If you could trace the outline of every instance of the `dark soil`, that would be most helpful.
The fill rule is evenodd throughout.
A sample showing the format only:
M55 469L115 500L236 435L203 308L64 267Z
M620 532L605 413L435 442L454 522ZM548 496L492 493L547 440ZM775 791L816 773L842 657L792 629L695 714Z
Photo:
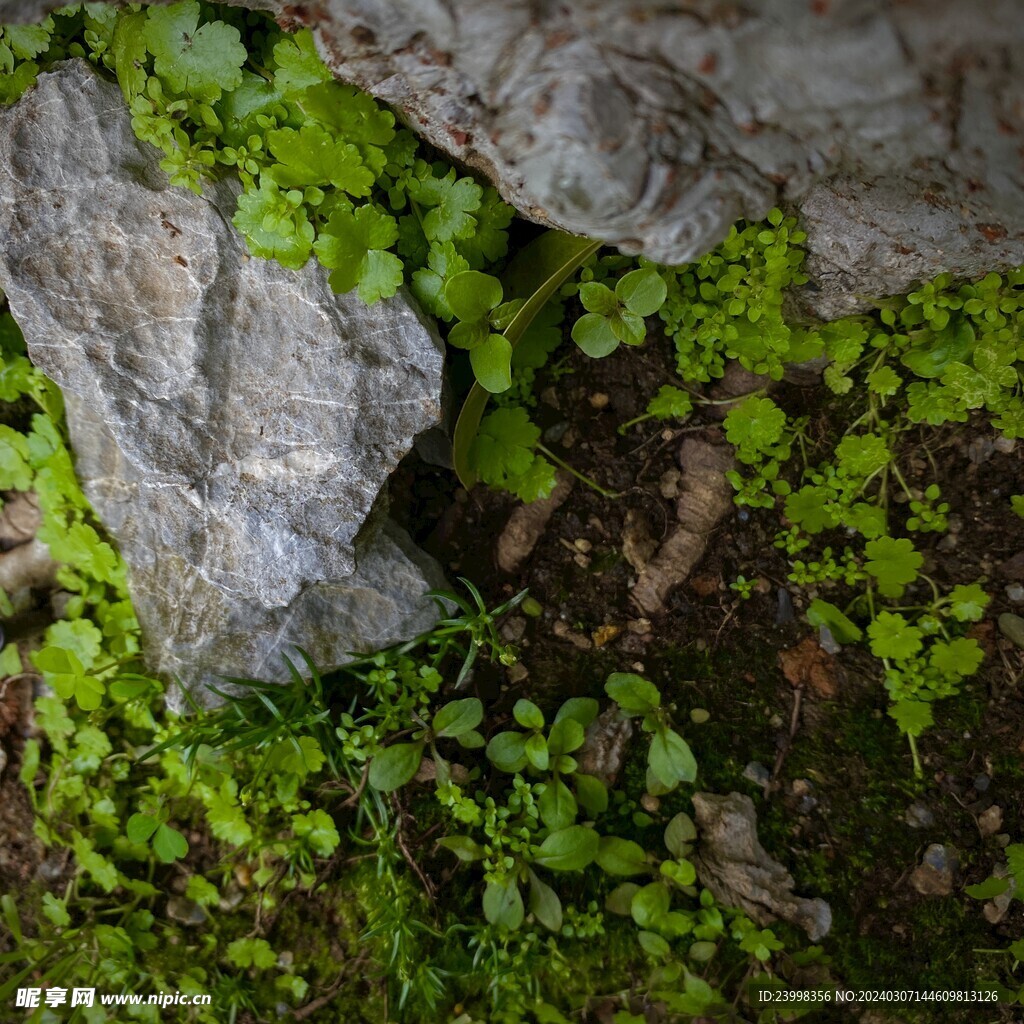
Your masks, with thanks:
M646 620L629 599L636 572L622 553L628 515L645 520L656 542L676 523L671 484L681 440L688 434L714 439L722 434L716 417L698 414L679 431L648 420L620 436L617 426L642 412L648 398L675 375L669 346L653 342L595 362L575 351L538 382L533 418L546 431L545 442L581 472L622 496L611 501L578 482L519 572L502 573L494 560L495 544L516 502L480 487L451 501L455 477L411 457L393 481L393 507L422 545L439 559L450 577L469 576L492 605L527 587L544 610L536 619L516 613L504 625L505 635L521 648L521 666L478 674L478 692L505 709L524 694L547 704L573 694L600 695L607 673L629 669L646 674L679 706L682 720L693 707L710 711L710 721L686 728L701 767L700 788L715 792L741 791L755 798L762 842L795 876L799 893L829 900L835 921L824 944L835 979L853 989L968 989L1005 976L1010 959L972 951L1005 947L1024 933L1021 902L993 926L962 887L989 876L1006 843L1024 841L1024 657L994 627L999 613L1016 610L1005 589L1024 576L1024 521L1010 512L1009 495L1024 492L1024 454L993 448L994 434L979 425L907 433L900 463L911 487L938 481L956 519L957 533L913 535L939 587L984 580L993 601L975 633L986 648L986 663L959 696L936 705L936 725L918 741L926 777L915 781L908 746L887 714L879 662L858 646L822 660L816 685L805 685L794 717L795 690L780 668L779 655L815 634L802 615L803 592L788 582L786 556L772 545L780 521L775 511L733 509L712 534L704 561L661 613ZM862 1005L824 1012L814 1019L1019 1021L1009 1007L921 1004L886 1010ZM782 385L772 395L791 414L809 416L809 432L824 459L847 412L821 388ZM908 879L931 843L955 846L961 864L950 896L920 896ZM1002 809L1002 823L995 835L983 836L977 818L993 804ZM906 812L913 803L925 804L933 819L926 827L910 827ZM773 778L766 789L743 776L749 762L759 762ZM748 601L727 587L739 574L758 582ZM808 942L783 928L790 950Z

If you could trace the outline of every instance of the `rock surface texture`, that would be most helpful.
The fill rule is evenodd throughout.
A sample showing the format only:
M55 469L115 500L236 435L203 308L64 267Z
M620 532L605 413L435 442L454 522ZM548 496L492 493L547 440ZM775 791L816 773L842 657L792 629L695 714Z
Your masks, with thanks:
M699 0L667 5L643 0L581 0L567 5L522 0L321 0L287 5L283 24L312 26L334 71L397 107L430 141L493 178L506 198L527 214L668 263L683 263L714 247L738 218L759 219L778 201L796 204L809 231L810 269L817 287L807 298L819 313L833 317L858 306L858 297L904 293L914 282L946 270L968 276L1024 261L1024 21L1014 0L977 4L953 0L767 0L746 4Z
M818 941L828 934L832 922L831 907L821 898L807 899L792 894L795 882L784 866L772 859L760 844L757 834L756 810L749 796L733 792L727 795L695 793L693 799L699 842L695 863L699 879L723 904L741 908L756 922L766 926L778 917L805 930L811 941Z
M42 76L36 89L0 116L0 280L36 363L66 391L69 423L83 487L132 568L132 591L153 668L201 683L218 674L281 676L281 651L300 642L320 664L337 664L351 650L388 643L431 624L434 610L423 592L440 582L439 570L378 509L380 488L417 436L439 419L443 356L438 336L403 295L367 308L356 296L334 296L321 269L311 264L299 273L247 255L244 242L229 223L235 200L227 185L209 187L202 198L168 184L155 149L136 140L118 86L99 79L83 61Z
M643 0L579 0L568 5L522 0L247 0L246 6L274 11L285 28L310 27L335 74L387 101L434 144L484 174L526 215L670 263L684 263L714 247L738 218L760 219L776 202L796 206L808 229L812 286L805 297L811 310L829 318L856 309L867 298L900 293L943 270L967 277L1024 262L1024 23L1015 0L969 3L957 0L766 0L748 4L703 0L666 4ZM0 0L0 21L32 21L59 4L51 0Z

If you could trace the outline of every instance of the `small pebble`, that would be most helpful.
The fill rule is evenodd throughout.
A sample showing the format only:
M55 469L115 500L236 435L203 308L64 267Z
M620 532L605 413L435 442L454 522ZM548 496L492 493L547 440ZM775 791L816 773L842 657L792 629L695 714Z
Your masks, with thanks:
M826 653L834 655L839 653L841 649L841 645L835 640L828 626L822 625L819 629L819 645Z
M700 708L695 708L690 711L691 721L695 724L705 724L710 718L710 714L706 709Z
M609 403L609 396L605 393L600 392L590 395L588 400L591 407L597 410L604 409Z
M679 496L679 482L681 478L681 474L678 469L672 468L664 472L659 480L659 490L663 498L668 499L673 499Z
M641 798L640 802L642 807L647 811L652 814L657 812L661 806L659 798L646 792Z
M579 552L588 553L592 550L593 546L589 540L583 538L579 538L574 540L573 544Z
M544 431L543 437L544 443L557 443L561 442L569 428L569 421L563 421L548 428Z
M510 683L516 685L525 681L529 675L528 669L520 662L509 667L507 671L507 676Z
M927 805L920 801L916 801L909 806L905 814L905 819L908 825L913 828L930 828L934 823L935 819L933 813Z
M910 884L920 894L928 896L946 896L952 892L954 878L959 865L957 852L953 847L940 844L932 844L926 850L921 863L915 868L910 877Z
M1008 585L1005 589L1006 595L1009 601L1013 603L1017 603L1024 602L1024 585L1017 583Z
M983 436L978 436L971 441L968 447L968 457L971 462L976 465L982 464L990 458L995 448L995 446L991 439Z
M792 599L788 591L784 588L780 587L777 591L777 607L775 617L775 626L781 626L795 620L795 614Z
M792 792L797 796L806 796L810 794L813 788L812 783L806 779L795 779L792 783Z
M978 816L978 825L981 835L986 838L994 835L998 833L1002 827L1003 823L1003 813L1002 808L998 805L993 805Z
M973 786L977 792L982 793L986 791L989 787L991 780L989 776L985 774L978 774L973 781Z
M1017 440L1000 436L994 440L994 448L1002 454L1011 454L1015 449Z
M767 767L761 763L756 761L749 762L743 772L743 778L761 786L767 786L771 779L771 774Z
M1024 618L1011 613L1004 613L999 616L998 625L1001 633L1018 647L1024 648Z

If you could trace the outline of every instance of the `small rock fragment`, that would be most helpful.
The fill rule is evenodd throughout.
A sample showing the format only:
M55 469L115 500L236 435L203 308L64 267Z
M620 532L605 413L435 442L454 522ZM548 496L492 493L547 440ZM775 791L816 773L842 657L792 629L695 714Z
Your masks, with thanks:
M978 815L978 825L980 833L984 837L988 837L996 834L1001 830L1003 822L1003 809L998 805L993 805Z
M609 397L606 393L600 392L589 395L588 401L591 407L597 410L604 409L609 403Z
M905 815L905 821L910 827L919 829L931 827L934 823L935 819L933 813L929 807L921 801L916 801L907 808Z
M679 493L679 482L681 478L681 474L679 470L675 468L670 468L663 473L659 479L659 491L663 498L668 500L675 499Z
M1018 647L1024 648L1024 618L1012 613L1004 613L999 616L998 623L999 628L1003 635Z
M623 717L617 708L612 707L607 709L587 727L584 744L575 756L578 764L578 772L599 778L606 786L612 785L623 765L627 746L633 734L632 720Z
M1014 583L1009 585L1004 589L1008 600L1012 603L1019 603L1024 602L1024 586L1020 583Z
M563 621L557 620L552 627L552 631L553 635L561 639L567 640L580 649L585 650L592 648L592 641L587 637L579 633L574 631Z
M952 892L954 878L959 865L957 852L953 847L941 844L932 844L926 850L921 863L915 868L910 877L910 884L920 895L933 896L945 896Z
M607 624L601 626L592 633L592 639L595 647L602 648L620 635L623 631L622 627L617 625Z
M777 607L775 615L775 626L782 626L795 620L795 616L794 608L791 596L785 588L779 587L777 591Z
M834 699L838 693L837 677L840 670L835 658L821 647L813 636L808 636L795 647L780 652L778 658L780 666L786 678L794 687L809 686L816 695L824 699Z
M166 907L167 916L178 923L188 926L201 926L207 921L207 914L201 906L186 897L176 895L169 898Z
M622 553L627 562L638 572L643 572L657 547L657 542L652 536L650 522L644 514L634 509L627 510L622 539Z
M556 485L548 498L518 506L513 512L497 541L496 556L499 567L506 572L515 572L531 553L543 534L552 515L565 501L572 489L573 483L571 476L559 470Z
M757 785L765 787L771 782L771 774L767 767L761 763L756 761L752 761L746 765L743 773L743 777Z
M820 898L806 899L792 894L795 882L784 866L771 858L758 841L754 805L749 797L735 792L724 796L705 793L694 793L693 802L700 844L694 861L700 881L722 903L740 908L759 924L766 925L777 917L805 930L812 941L818 941L830 931L832 916L829 904Z

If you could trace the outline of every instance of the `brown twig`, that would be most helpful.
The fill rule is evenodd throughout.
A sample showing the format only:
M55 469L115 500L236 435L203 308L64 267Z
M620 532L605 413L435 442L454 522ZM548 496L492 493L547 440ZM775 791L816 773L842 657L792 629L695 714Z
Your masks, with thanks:
M799 719L802 701L803 687L799 686L794 689L794 698L790 724L789 735L778 753L774 764L769 785L766 789L766 793L778 789L777 780L786 756L799 727Z
M436 889L411 854L405 842L403 821L404 817L404 812L399 803L397 797L393 795L392 801L396 814L396 822L395 839L407 863L419 879L424 890L429 899L433 902L436 897Z

